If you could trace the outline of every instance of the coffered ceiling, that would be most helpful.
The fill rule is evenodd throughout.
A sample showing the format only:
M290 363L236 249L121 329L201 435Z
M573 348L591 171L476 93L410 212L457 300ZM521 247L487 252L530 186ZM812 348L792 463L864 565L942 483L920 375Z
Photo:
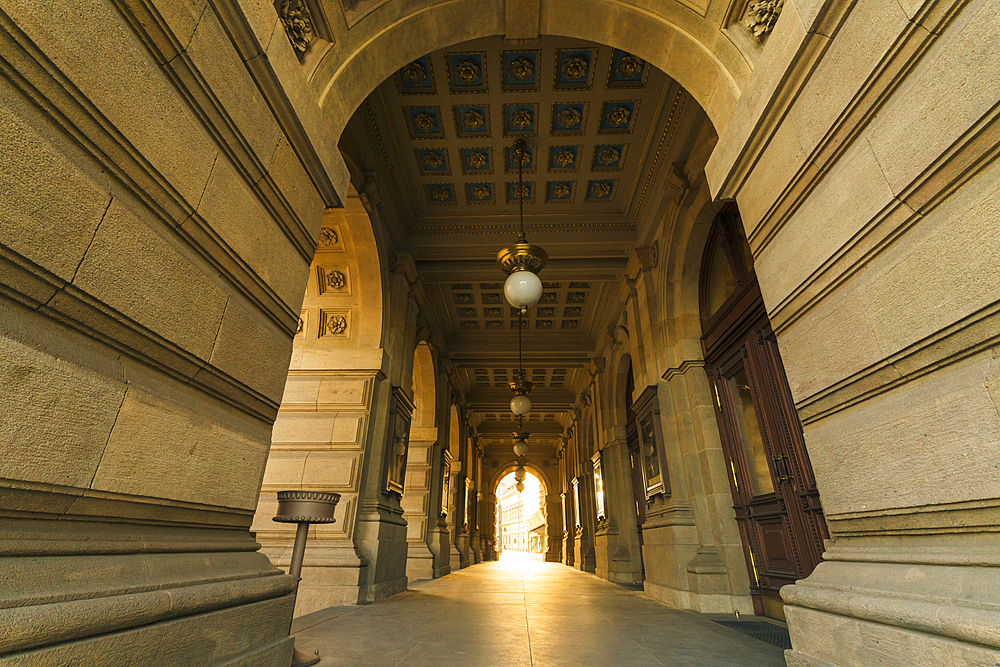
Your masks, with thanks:
M545 36L532 45L507 46L501 36L473 41L426 55L402 68L371 95L366 106L383 156L377 170L396 204L407 249L414 258L436 329L441 333L481 435L509 442L509 383L517 367L518 314L502 297L503 274L495 264L496 252L515 241L521 196L528 239L545 247L551 259L542 271L543 299L521 323L526 373L534 384L532 424L544 426L545 438L554 440L567 424L569 406L590 382L589 363L603 344L605 333L621 314L621 284L627 259L649 222L651 187L661 166L681 160L702 113L683 89L657 69L625 51L577 40ZM529 150L521 189L511 147L516 139L525 139Z

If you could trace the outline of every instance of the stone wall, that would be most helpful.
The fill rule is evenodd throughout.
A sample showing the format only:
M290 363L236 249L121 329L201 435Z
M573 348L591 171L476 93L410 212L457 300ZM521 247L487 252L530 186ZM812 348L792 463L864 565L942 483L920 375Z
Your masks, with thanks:
M31 664L212 664L241 660L270 665L288 664L291 647L286 635L295 582L271 565L248 530L256 503L306 278L324 207L340 205L325 165L333 162L333 142L311 140L323 134L316 101L286 90L305 88L305 80L287 40L271 38L280 23L268 7L249 25L236 5L157 3L7 3L0 11L0 257L0 401L5 407L0 429L0 532L4 545L0 592L0 652L33 650Z

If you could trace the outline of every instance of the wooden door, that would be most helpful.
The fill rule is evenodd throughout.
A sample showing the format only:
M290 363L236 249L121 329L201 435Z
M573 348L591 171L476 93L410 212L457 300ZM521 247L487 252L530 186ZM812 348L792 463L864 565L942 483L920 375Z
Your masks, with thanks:
M823 541L828 535L804 441L777 346L752 269L739 261L749 262L749 251L726 253L727 261L732 260L733 288L728 297L704 319L706 367L712 386L720 434L729 468L734 507L746 558L756 613L783 619L780 587L809 575L821 559ZM738 223L738 218L718 221L719 231L709 241L718 244L714 252L725 252L726 243L738 243L739 228L725 230L722 225ZM712 260L718 270L718 255Z

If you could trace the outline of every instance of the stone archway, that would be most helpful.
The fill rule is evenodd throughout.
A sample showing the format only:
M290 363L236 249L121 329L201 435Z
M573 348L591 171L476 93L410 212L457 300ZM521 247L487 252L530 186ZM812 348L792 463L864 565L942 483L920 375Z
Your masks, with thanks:
M513 3L499 1L453 0L405 13L391 2L382 11L361 22L344 36L344 45L327 53L310 75L312 88L318 91L324 117L335 136L339 136L356 110L373 89L408 63L426 54L463 42L483 37L514 34L523 39L537 38L541 34L580 39L627 50L651 63L676 81L700 104L718 131L726 125L752 70L748 57L730 39L719 39L717 26L711 23L719 17L703 18L679 4L662 5L657 14L617 0L548 0L542 3L529 28L520 28L505 17L505 6ZM507 18L521 13L532 17L530 7L506 6Z
M552 479L553 472L546 472L546 468L532 461L526 461L520 462L516 459L509 459L497 467L485 487L489 491L487 506L495 509L497 500L496 491L501 480L507 475L515 471L519 464L523 464L524 468L538 479L540 484L544 491L544 508L546 516L546 529L548 542L544 557L547 562L556 562L560 561L563 529L562 520L562 505L558 490ZM487 524L492 532L496 530L492 520ZM490 536L495 542L496 538L495 532Z

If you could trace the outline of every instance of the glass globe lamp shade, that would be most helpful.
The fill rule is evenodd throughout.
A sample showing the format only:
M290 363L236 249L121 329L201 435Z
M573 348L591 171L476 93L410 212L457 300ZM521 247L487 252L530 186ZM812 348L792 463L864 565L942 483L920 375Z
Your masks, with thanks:
M542 284L538 276L528 269L516 270L509 275L504 285L504 292L507 300L512 306L520 308L529 308L534 306L539 302L542 292Z
M511 411L516 415L523 415L528 413L531 409L532 405L530 399L525 394L517 394L511 399L510 404Z
M521 482L525 479L526 475L525 467L519 466L515 471L515 481Z
M519 493L523 491L525 487L524 486L523 482L517 482L515 486L515 487Z
M518 456L523 456L527 453L528 449L527 443L523 440L516 440L513 445L513 449L514 453Z

